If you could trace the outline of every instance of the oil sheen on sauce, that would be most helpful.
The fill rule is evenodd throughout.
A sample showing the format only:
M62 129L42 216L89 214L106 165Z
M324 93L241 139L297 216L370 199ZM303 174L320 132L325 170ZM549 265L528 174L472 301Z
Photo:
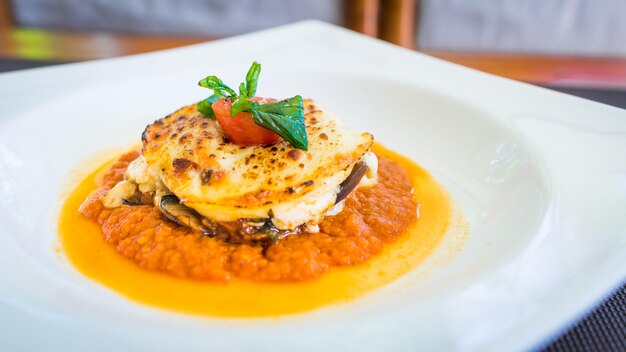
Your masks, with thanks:
M445 190L422 168L408 159L376 144L373 151L380 156L401 164L408 172L414 188L414 197L418 201L419 217L409 228L407 232L392 242L385 244L383 251L364 262L356 265L331 268L316 279L294 282L264 282L233 278L226 282L218 282L178 277L164 273L145 269L123 256L110 244L104 241L100 225L78 212L79 206L96 186L97 175L107 166L103 166L84 179L68 196L61 210L59 221L59 232L62 249L73 265L86 276L130 299L148 305L181 312L214 317L268 317L299 313L325 306L349 301L392 281L416 267L435 249L446 232L451 220L451 206Z

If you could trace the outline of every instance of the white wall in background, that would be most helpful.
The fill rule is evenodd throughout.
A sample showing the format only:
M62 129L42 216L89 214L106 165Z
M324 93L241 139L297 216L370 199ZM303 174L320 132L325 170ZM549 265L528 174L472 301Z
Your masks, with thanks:
M418 45L423 48L480 51L494 51L540 53L597 55L602 56L626 56L626 0L422 0L422 12L421 25L418 31Z
M12 0L15 17L20 25L29 26L86 30L99 30L124 32L184 35L228 36L257 30L306 19L318 19L333 23L343 23L343 2L334 0L114 0Z

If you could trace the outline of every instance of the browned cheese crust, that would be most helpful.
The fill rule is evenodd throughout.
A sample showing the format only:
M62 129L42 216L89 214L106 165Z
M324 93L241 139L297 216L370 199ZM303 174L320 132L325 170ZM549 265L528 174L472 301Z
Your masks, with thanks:
M142 154L153 171L160 176L161 181L184 202L198 202L245 208L283 202L298 198L315 189L317 182L352 167L369 149L374 141L370 133L353 133L344 128L333 116L325 112L311 100L304 100L305 121L309 142L309 151L294 149L289 143L283 140L271 146L238 146L229 141L216 121L202 116L197 110L195 104L184 107L168 116L158 120L147 127L142 136L143 146Z

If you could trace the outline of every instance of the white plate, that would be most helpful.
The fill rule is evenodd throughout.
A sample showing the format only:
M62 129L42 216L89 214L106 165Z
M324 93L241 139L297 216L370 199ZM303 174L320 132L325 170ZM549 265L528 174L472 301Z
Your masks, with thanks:
M145 350L236 350L250 348L257 350L407 350L518 350L540 345L596 303L626 276L626 113L619 109L473 71L315 21L302 23L220 41L151 54L0 74L0 349L112 350L122 348ZM146 307L129 301L97 283L83 277L55 251L59 198L71 169L100 150L136 142L145 124L208 94L194 84L207 73L219 73L227 82L238 81L254 58L264 65L259 94L282 97L298 93L318 100L356 130L372 131L379 141L424 165L449 189L473 228L463 249L451 262L440 264L427 275L406 278L355 302L285 319L238 321L192 317Z

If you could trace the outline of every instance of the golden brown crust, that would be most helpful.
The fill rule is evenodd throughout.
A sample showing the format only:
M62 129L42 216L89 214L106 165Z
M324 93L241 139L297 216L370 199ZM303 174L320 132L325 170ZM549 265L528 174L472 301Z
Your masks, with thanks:
M164 184L184 202L198 202L245 208L286 201L297 198L315 189L315 182L350 168L372 146L373 138L369 133L356 134L347 130L332 116L322 110L312 100L304 100L305 122L309 139L309 151L297 150L284 140L271 146L239 146L232 143L226 138L217 122L202 116L197 110L195 104L187 106L147 126L142 136L143 146L142 153L152 171L160 177Z

